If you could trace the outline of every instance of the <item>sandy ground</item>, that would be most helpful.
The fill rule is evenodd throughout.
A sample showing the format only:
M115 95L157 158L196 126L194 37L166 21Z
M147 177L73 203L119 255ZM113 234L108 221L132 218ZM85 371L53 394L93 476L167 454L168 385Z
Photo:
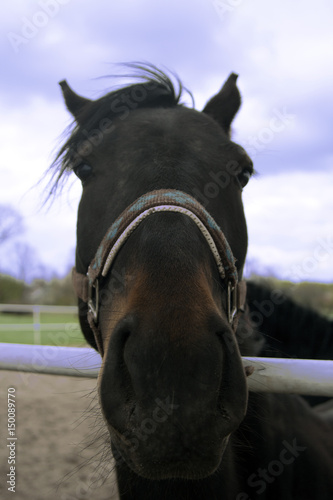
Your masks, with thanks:
M108 449L105 435L100 431L103 427L98 409L92 411L93 397L96 393L96 380L70 377L22 373L11 371L0 371L0 499L11 498L15 500L118 500L114 474L112 472L112 459L109 455L102 461L101 449ZM8 491L7 476L9 472L8 455L9 457L7 419L7 392L10 387L15 388L16 400L16 438L15 446L16 462L16 484L15 493ZM101 484L105 474L104 469L110 473L105 483ZM100 437L99 441L93 438L95 433ZM94 445L86 446L89 441L94 441Z

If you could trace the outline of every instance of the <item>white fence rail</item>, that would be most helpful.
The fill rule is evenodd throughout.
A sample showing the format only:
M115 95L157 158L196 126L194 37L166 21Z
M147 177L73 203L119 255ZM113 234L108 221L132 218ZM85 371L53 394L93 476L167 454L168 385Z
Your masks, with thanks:
M248 379L249 389L258 392L294 393L302 394L333 397L333 361L294 359L242 357L244 366L254 365L254 372ZM0 369L37 373L42 373L92 378L97 377L101 364L101 357L91 348L43 346L16 344L0 344Z
M29 332L33 331L34 339L34 344L41 344L41 330L55 331L66 328L64 324L54 323L41 323L41 313L66 314L77 314L78 309L77 306L60 306L40 305L18 304L0 304L0 312L13 313L30 313L32 316L32 323L18 324L0 324L0 333L3 331L24 331Z
M244 366L250 365L254 367L254 373L248 378L249 390L259 392L296 393L300 394L333 397L333 361L276 358L242 357ZM101 357L91 348L63 347L20 344L0 343L0 370L12 370L24 372L41 373L82 377L97 377L101 364ZM40 317L41 312L62 313L77 313L77 307L17 305L0 304L0 311L17 312L28 312L33 314L33 325L36 335L35 344L40 343L41 326ZM56 328L61 328L62 324L56 324ZM51 324L47 324L48 329Z

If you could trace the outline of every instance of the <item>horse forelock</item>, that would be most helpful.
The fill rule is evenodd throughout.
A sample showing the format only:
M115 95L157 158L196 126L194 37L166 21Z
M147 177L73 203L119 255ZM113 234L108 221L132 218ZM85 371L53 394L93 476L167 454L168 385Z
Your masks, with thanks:
M109 120L109 123L119 116L120 107L126 105L131 100L128 110L144 108L172 107L181 106L181 98L184 92L188 93L194 106L194 100L190 91L184 87L178 76L170 71L170 75L151 64L131 63L120 65L130 69L133 73L126 75L113 75L108 78L126 78L136 82L116 87L96 100L91 102L82 115L82 119L79 124L74 120L61 136L61 140L65 141L58 151L48 171L51 176L49 187L49 195L56 194L58 188L62 187L63 182L72 171L75 164L79 161L81 156L79 152L80 147L92 132L99 129L104 120ZM83 154L81 160L85 160Z

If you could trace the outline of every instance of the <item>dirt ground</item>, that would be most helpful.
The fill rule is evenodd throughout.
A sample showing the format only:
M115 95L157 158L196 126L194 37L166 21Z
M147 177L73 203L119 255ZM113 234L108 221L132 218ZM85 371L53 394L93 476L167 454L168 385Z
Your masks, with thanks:
M113 463L109 453L103 460L101 451L108 448L106 435L101 430L103 426L98 408L92 409L96 402L96 380L80 378L34 374L10 371L0 371L0 498L17 500L118 500L114 474L112 472ZM16 482L15 493L8 491L7 476L9 469L8 458L10 453L7 424L8 417L7 408L7 400L8 388L15 388L16 402L16 437L14 454L15 452ZM105 483L101 484L107 470L110 474ZM88 441L94 441L93 445L87 447ZM95 434L99 437L96 443Z

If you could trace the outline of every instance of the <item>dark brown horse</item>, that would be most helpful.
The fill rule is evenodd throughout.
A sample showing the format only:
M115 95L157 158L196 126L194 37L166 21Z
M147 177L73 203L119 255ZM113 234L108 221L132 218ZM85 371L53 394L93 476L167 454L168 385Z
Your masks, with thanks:
M249 313L253 323L260 332L267 336L267 343L259 355L274 357L288 357L333 360L333 321L312 309L298 304L289 296L281 290L275 289L270 285L254 281L247 281L247 302L249 306Z
M282 291L271 286L257 281L247 281L247 293L248 315L251 321L247 334L252 335L251 328L256 328L263 335L263 346L259 354L260 356L275 357L281 358L285 357L311 359L322 359L333 360L333 321L313 310L296 303L293 299ZM317 396L304 396L311 405L315 405L325 402L328 398Z
M66 104L75 119L75 125L55 164L59 182L65 173L73 171L82 181L83 191L78 214L76 264L74 283L79 298L81 328L88 341L104 358L98 382L100 402L115 456L119 490L121 500L206 499L330 499L333 494L333 446L332 427L298 397L248 394L246 376L251 374L251 367L243 367L241 354L256 355L262 347L260 336L254 333L238 344L240 327L248 321L244 313L244 284L242 274L247 248L247 232L242 203L242 191L253 172L252 162L244 150L230 139L230 125L240 105L240 95L236 85L237 75L232 73L222 88L199 113L180 104L181 84L177 95L171 80L154 67L135 67L142 70L143 81L107 94L95 101L78 96L64 80L61 84Z

